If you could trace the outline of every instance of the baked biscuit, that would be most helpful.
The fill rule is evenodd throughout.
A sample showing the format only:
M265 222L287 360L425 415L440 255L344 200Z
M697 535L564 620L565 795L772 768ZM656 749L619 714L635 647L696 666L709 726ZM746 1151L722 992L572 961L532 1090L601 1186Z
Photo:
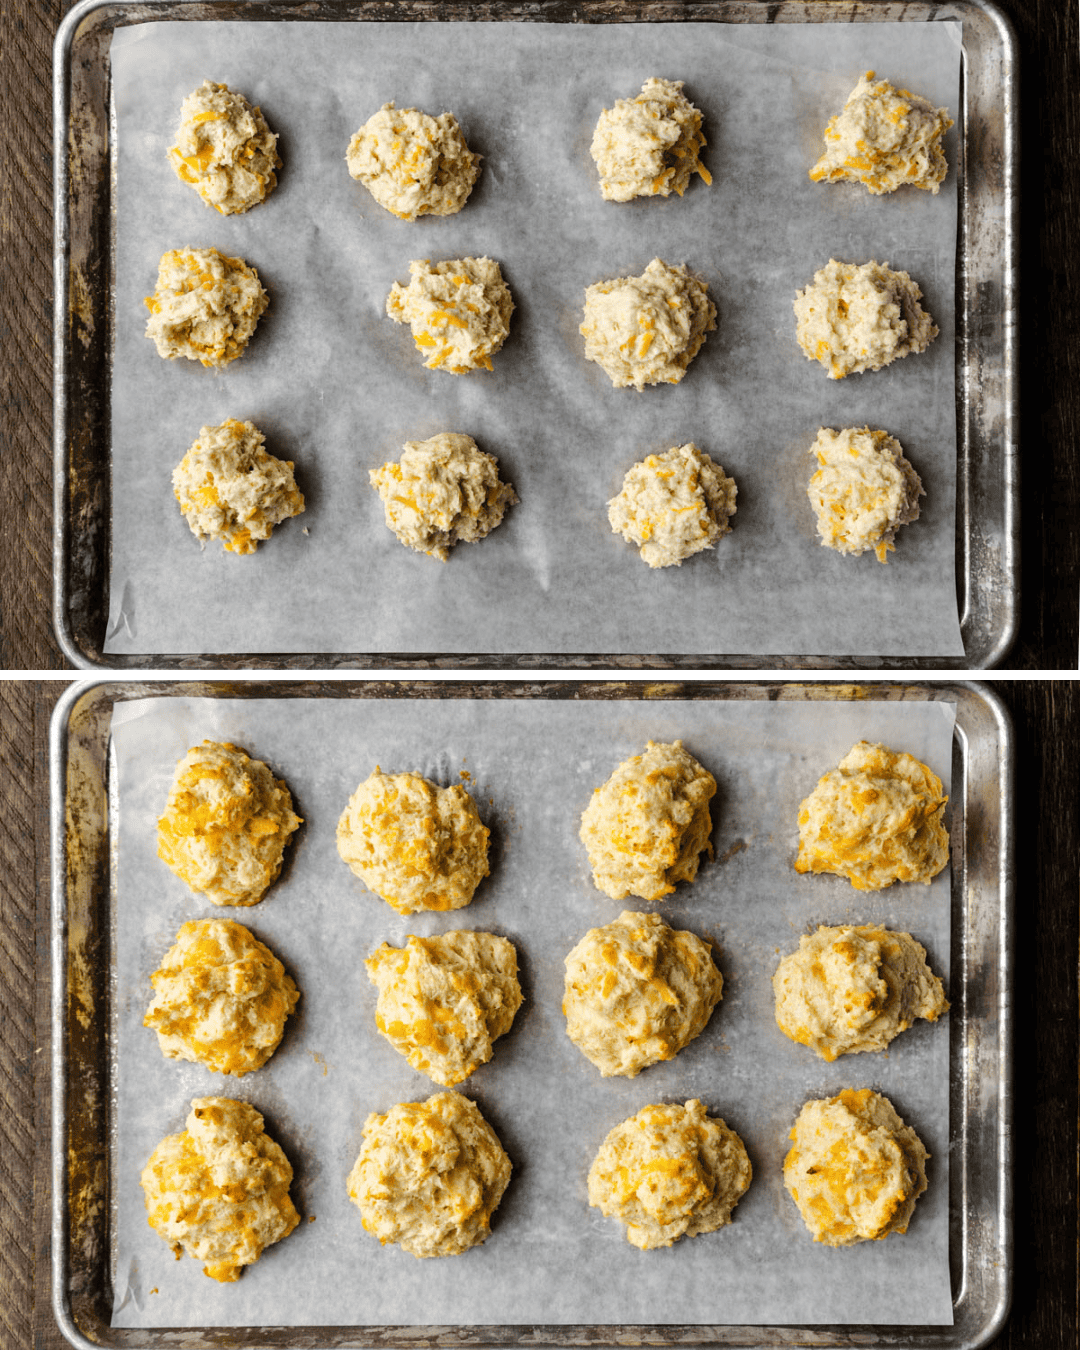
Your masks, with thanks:
M656 914L624 911L615 922L589 930L567 957L563 1007L569 1037L604 1076L635 1077L644 1067L672 1058L703 1031L722 995L723 979L711 956L711 944L690 932L672 929Z
M941 980L928 969L925 949L911 935L871 925L830 927L820 926L814 934L801 936L798 950L782 959L773 976L777 1025L791 1040L810 1047L821 1058L830 1062L842 1054L881 1050L918 1018L934 1022L948 1007Z
M422 1102L399 1103L384 1115L370 1113L363 1128L364 1143L347 1181L349 1197L361 1211L364 1228L384 1243L396 1243L418 1258L458 1255L489 1237L491 1215L497 1207L510 1179L511 1164L495 1133L474 1103L456 1092L442 1092Z
M207 740L192 749L178 764L164 815L158 820L158 855L194 892L203 893L212 904L249 906L258 902L280 871L288 838L303 822L293 811L291 795L284 781L276 779L268 767L231 743Z
M213 247L205 249L180 249L167 251L160 260L155 293L144 301L150 313L145 332L163 358L197 360L205 367L221 368L243 355L269 300L256 271L240 259L226 256Z
M871 430L867 427L836 430L821 428L810 452L816 456L819 467L810 480L807 493L817 518L817 528L822 544L840 553L857 556L871 548L883 565L894 548L895 533L902 525L918 519L920 512L919 497L925 494L920 477L905 456L899 442L883 430Z
M201 427L199 436L172 473L174 494L191 531L202 543L209 539L220 540L225 550L241 555L255 552L258 542L269 538L275 525L304 511L304 499L295 482L293 462L281 460L265 452L263 434L250 422L229 418L222 425Z
M445 216L461 211L480 173L480 157L470 152L455 116L447 111L434 118L414 108L397 109L391 100L369 118L351 139L346 158L350 175L362 183L378 204L402 220L413 221L425 214Z
M716 791L716 779L677 741L669 744L648 742L644 753L625 760L594 793L582 816L579 835L587 849L595 886L616 901L631 895L652 901L671 893L678 882L695 880L702 852L712 856L710 802Z
M828 265L815 273L813 281L795 295L796 337L807 358L825 366L830 379L841 379L850 374L877 371L899 358L925 351L940 331L921 305L922 291L906 271L895 271L872 260L860 265L841 263L831 258Z
M493 1042L509 1030L522 999L518 978L516 949L507 938L484 932L454 931L433 937L410 936L403 950L383 944L365 961L366 972L379 991L375 1018L378 1030L411 1065L445 1087L455 1086L492 1058Z
M733 1209L751 1184L752 1168L741 1138L721 1119L708 1116L701 1101L694 1099L684 1105L650 1105L609 1131L588 1173L589 1204L625 1223L627 1241L643 1250L670 1246L679 1238L713 1231L730 1223Z
M276 172L283 164L277 149L277 135L271 132L259 107L253 107L244 96L229 89L227 85L206 81L183 101L176 144L168 149L169 160L177 176L196 190L205 203L224 215L245 212L264 201L277 184Z
M585 340L585 357L603 367L615 388L632 385L640 391L647 385L679 382L703 344L707 333L716 329L716 306L708 295L707 284L684 265L672 266L655 257L640 276L618 278L593 284L585 290L584 317L579 329Z
M457 375L480 369L493 370L491 357L499 351L506 340L514 304L498 263L492 259L468 257L431 264L430 259L410 262L410 281L405 288L395 281L387 298L386 313L396 322L409 324L415 345L425 356L424 365L430 369L441 369Z
M479 449L472 437L457 433L441 433L421 442L406 442L400 462L388 462L369 472L369 480L383 501L386 524L403 545L446 562L451 548L459 542L475 542L500 525L508 507L519 501L511 485L500 480L497 459Z
M906 184L937 194L948 168L942 145L943 134L954 124L946 108L935 109L927 99L895 87L888 80L876 80L873 69L860 78L838 115L831 118L824 133L825 152L809 173L812 180L831 182L846 180L863 183L871 194L887 194Z
M833 1098L806 1102L789 1135L793 1144L784 1161L784 1182L814 1240L832 1246L844 1246L907 1231L917 1199L927 1187L925 1168L928 1153L913 1129L903 1122L888 1099L868 1088L857 1091L846 1088Z
M653 454L627 471L620 493L608 502L608 515L612 530L639 548L641 558L652 568L681 565L684 560L702 550L712 548L723 535L730 532L729 518L735 513L736 483L724 475L724 469L691 442L658 455Z
M683 82L654 77L647 80L635 99L618 99L612 109L603 109L595 129L590 152L599 172L601 192L605 200L624 202L636 197L667 196L673 191L681 197L696 171L707 185L713 180L698 156L707 143L701 131L702 113L682 94Z
M897 881L929 883L948 863L949 839L942 819L947 799L938 775L909 754L863 741L854 746L835 769L825 774L799 808L800 845L794 868L799 872L829 872L847 878L857 890L882 890Z
M286 1020L300 999L297 987L275 955L245 927L231 920L205 919L183 923L173 946L165 953L160 968L150 976L155 992L143 1023L157 1032L160 1049L165 1057L203 1063L210 1071L241 1076L264 1065L280 1043Z
M245 1267L257 1261L266 1247L291 1234L300 1219L288 1193L294 1171L279 1145L265 1134L263 1116L247 1103L218 1096L193 1099L184 1132L166 1137L153 1152L141 1176L150 1226L171 1245L178 1259L182 1252L205 1263L204 1274L223 1283L237 1280Z
M446 911L468 906L480 881L490 873L487 859L489 830L482 824L473 799L461 784L443 788L416 773L385 774L378 768L355 790L336 828L339 855L366 885L402 915L425 910Z

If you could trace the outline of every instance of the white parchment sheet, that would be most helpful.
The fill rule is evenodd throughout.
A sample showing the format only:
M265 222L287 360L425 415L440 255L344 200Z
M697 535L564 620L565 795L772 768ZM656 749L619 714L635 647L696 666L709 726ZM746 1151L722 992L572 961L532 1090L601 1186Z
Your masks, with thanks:
M105 650L110 653L630 653L962 656L954 586L956 130L945 138L951 171L939 195L909 190L874 199L860 186L810 183L825 124L870 67L957 113L961 25L954 23L829 25L173 22L120 28L111 44L118 145L116 332L113 389L111 608ZM720 323L679 385L619 390L585 355L578 329L587 284L641 271L654 256L690 266L707 280ZM488 539L457 548L446 564L404 548L387 528L368 470L400 456L403 444L447 430L469 433L496 458L522 500ZM927 353L837 383L796 346L792 301L830 257L860 263L872 258L912 273L941 332ZM269 452L293 462L308 509L247 558L199 546L172 499L171 473L204 424L248 417L265 432ZM805 492L817 428L868 424L896 434L927 487L919 522L904 529L888 567L821 548ZM484 169L467 207L453 218L400 222L347 174L344 155L352 133L387 100L457 116ZM143 333L160 257L168 248L213 246L256 267L271 299L247 354L220 373L160 357ZM705 115L711 188L696 178L684 197L619 204L602 201L588 147L599 112L656 75L680 80ZM738 483L734 533L682 566L652 571L608 525L606 508L633 462L693 439ZM516 304L510 337L489 372L458 376L425 369L407 328L385 317L386 295L414 259L488 255L499 260ZM221 218L175 177L167 159L183 98L206 78L226 82L263 107L285 162L269 201L244 216Z
M829 1066L784 1037L774 1023L771 977L779 958L820 923L877 922L914 931L948 981L950 878L863 896L837 877L800 877L793 871L798 803L860 737L883 741L925 759L948 785L954 708L940 704L460 700L150 700L121 705L112 724L118 785L117 924L117 1221L115 1326L637 1323L952 1323L948 1262L948 1017L909 1029L883 1054L849 1056ZM394 1051L374 1028L375 991L361 964L376 946L461 927L508 935L518 950L525 1003L491 1060L462 1085L498 1133L515 1169L486 1243L457 1258L421 1260L368 1236L344 1189L367 1115L441 1090ZM683 740L719 780L713 810L715 859L658 907L667 922L712 938L725 983L723 1000L703 1033L674 1059L626 1079L604 1079L567 1038L561 1008L565 955L589 928L608 922L624 908L595 889L576 830L593 789L649 739ZM138 1176L159 1139L182 1129L191 1098L232 1095L254 1103L295 1167L293 1194L302 1223L232 1285L216 1285L191 1258L178 1261L147 1224ZM587 1206L587 1170L608 1130L646 1104L698 1098L743 1136L755 1174L730 1227L645 1254L626 1243L623 1226ZM281 957L303 994L280 1047L267 1066L236 1081L160 1055L155 1034L141 1025L156 968L183 921L212 913L244 922ZM836 1251L812 1242L781 1182L789 1131L803 1102L847 1087L880 1089L916 1129L930 1153L929 1182L907 1234ZM211 911L156 858L156 827L178 758L205 736L237 742L286 779L303 820L278 883L254 909ZM466 781L491 832L491 874L465 910L401 918L354 877L335 851L336 822L354 788L378 763L386 772L417 769L439 782Z

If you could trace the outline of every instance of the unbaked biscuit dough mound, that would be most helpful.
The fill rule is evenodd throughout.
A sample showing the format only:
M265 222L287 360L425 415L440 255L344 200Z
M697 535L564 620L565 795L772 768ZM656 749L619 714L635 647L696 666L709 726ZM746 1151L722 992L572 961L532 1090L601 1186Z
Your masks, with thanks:
M182 1252L205 1263L204 1274L223 1283L237 1280L245 1267L258 1260L265 1248L289 1235L300 1221L288 1192L294 1171L279 1145L265 1134L263 1116L247 1103L218 1096L193 1099L184 1132L166 1137L153 1152L141 1176L150 1226L171 1245L178 1259Z
M625 760L594 793L582 816L579 834L587 849L595 886L613 899L621 900L630 895L651 901L664 898L681 881L694 881L703 851L712 856L710 802L716 791L716 779L677 741L670 743L648 742L644 753Z
M671 1246L678 1238L714 1231L732 1222L732 1210L751 1184L752 1168L741 1138L721 1119L708 1116L703 1104L694 1098L683 1105L649 1105L608 1132L588 1174L589 1203L608 1217L614 1216L626 1225L626 1240L642 1250Z
M470 152L455 116L447 111L434 118L414 108L397 110L393 101L388 103L366 121L351 139L346 158L350 174L367 188L378 204L401 219L412 222L425 213L444 217L461 211L480 173L480 157Z
M459 542L474 542L486 536L501 523L507 508L519 501L511 484L500 481L497 458L480 450L472 437L458 433L440 433L422 442L406 442L400 462L389 461L376 470L369 470L369 480L383 501L386 524L403 545L446 562L451 548Z
M406 288L395 282L387 298L386 313L396 322L409 324L417 348L426 355L425 366L430 369L442 369L456 375L479 369L492 370L491 357L500 350L507 337L514 304L497 262L486 257L467 258L431 263L429 259L410 262L410 282Z
M230 920L207 919L186 922L151 978L155 994L144 1018L144 1025L156 1031L161 1052L167 1058L203 1063L210 1071L241 1076L263 1066L280 1044L286 1019L299 1001L299 991L277 957L243 925Z
M798 950L782 959L773 977L776 1021L781 1030L793 1041L810 1047L821 1058L832 1063L840 1054L880 1051L919 1017L934 1022L948 1007L941 981L928 967L925 948L909 934L871 925L834 927L820 926L814 934L801 936Z
M202 544L209 539L221 541L225 550L242 555L255 552L258 541L270 538L274 525L305 510L304 499L295 482L293 462L278 459L264 450L265 436L250 422L230 418L218 426L204 426L172 475L174 494L191 530Z
M256 271L239 258L227 257L214 248L169 250L161 257L155 293L144 301L150 313L145 335L154 341L159 355L171 359L185 358L198 361L205 367L223 367L242 355L269 300Z
M403 950L383 944L364 963L369 977L379 990L375 1020L378 1030L413 1067L446 1088L457 1085L493 1056L493 1042L509 1030L522 999L518 978L516 949L508 939L487 932L455 931L428 938L410 936Z
M703 1031L722 996L723 980L711 957L711 944L688 931L671 929L657 914L624 911L615 922L590 930L567 956L563 1007L569 1037L604 1076L634 1077L645 1067L672 1058Z
M883 430L870 430L869 426L838 431L822 427L810 451L818 460L819 467L811 478L806 492L817 517L817 528L822 544L840 553L857 556L871 548L882 565L894 547L895 532L903 525L918 519L920 512L919 497L925 494L920 477L905 456L899 442Z
M680 565L685 559L702 550L713 548L719 538L730 531L729 518L735 513L736 485L723 469L693 443L689 443L658 455L653 454L627 471L620 493L608 502L608 515L612 530L639 548L641 558L652 568Z
M158 820L158 855L194 892L201 893L214 905L250 906L258 902L280 871L287 839L303 822L293 811L290 793L284 781L275 778L268 767L231 743L206 740L199 746L193 747L178 765L164 815Z
M801 803L799 813L800 845L794 869L798 872L830 872L848 879L857 890L882 890L897 881L929 883L948 863L949 839L942 819L947 799L940 778L923 763L907 753L864 741L857 743L836 768L823 776L809 797Z
M825 366L831 379L841 379L850 374L877 370L906 355L924 352L940 331L920 304L922 291L906 272L897 272L872 260L859 266L830 260L827 266L816 272L812 283L797 293L794 305L797 339L807 357Z
M875 80L871 69L859 81L839 114L831 118L824 133L825 152L810 172L811 180L832 182L845 180L863 183L873 195L889 193L905 184L937 194L948 168L941 140L953 123L946 108L935 109L929 101L904 89L896 89L888 80Z
M379 767L355 790L336 828L339 855L366 885L402 915L424 910L445 911L468 906L480 881L489 874L487 854L489 831L482 823L473 799L461 784L443 788L416 773L383 774Z
M707 142L701 131L702 113L682 94L683 82L654 77L647 80L637 98L617 100L613 108L603 109L594 132L590 152L599 172L603 199L622 203L636 197L667 196L674 190L681 198L696 171L708 185L712 178L698 157Z
M654 257L641 276L618 278L593 284L585 290L584 319L579 329L585 340L585 358L602 366L616 388L634 385L640 392L646 385L679 382L704 342L707 333L716 329L716 307L708 295L707 284L683 264L673 267Z
M168 157L178 177L197 191L205 203L224 215L242 213L263 202L277 184L276 172L283 164L276 148L277 135L271 132L259 107L253 107L246 98L223 85L207 80L183 101L176 145L168 149Z
M349 1198L360 1208L364 1228L384 1243L396 1243L418 1258L455 1256L486 1240L490 1232L490 1220L510 1180L511 1163L498 1138L475 1104L458 1093L442 1092L422 1102L399 1103L384 1115L370 1114L363 1128L364 1143L347 1181Z
M928 1153L913 1129L903 1122L888 1099L868 1088L857 1091L846 1088L833 1098L806 1102L790 1133L793 1144L784 1161L784 1182L814 1240L832 1246L845 1246L906 1231L917 1199L927 1187L925 1168Z

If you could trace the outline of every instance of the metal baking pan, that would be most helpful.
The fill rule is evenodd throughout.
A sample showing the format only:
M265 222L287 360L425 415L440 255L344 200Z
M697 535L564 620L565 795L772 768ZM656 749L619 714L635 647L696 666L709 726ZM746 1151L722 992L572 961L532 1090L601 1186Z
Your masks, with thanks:
M55 50L54 619L61 647L75 667L120 669L387 668L555 669L560 668L989 668L1002 661L1017 631L1019 587L1017 360L1017 58L1010 25L989 0L808 0L725 0L685 4L670 0L596 0L493 4L483 0L316 0L300 6L286 0L82 0L61 24ZM957 604L965 657L912 659L805 655L536 653L455 655L346 652L105 655L111 541L110 391L114 324L115 124L110 117L110 38L119 26L162 20L228 19L465 20L567 22L721 21L726 23L917 22L952 19L962 23L963 47L958 129L960 146L956 291L956 405L958 456L956 523Z
M971 1350L998 1334L1008 1310L1012 1267L1011 1092L1012 1088L1013 804L1011 729L1007 715L989 688L970 683L845 685L754 683L392 683L388 682L218 683L170 681L77 684L59 701L51 727L52 857L52 1285L54 1314L64 1335L78 1347L343 1346L455 1347L484 1346L658 1345L931 1347ZM951 953L949 1057L949 1256L954 1319L953 1326L562 1325L364 1326L115 1329L110 1326L116 1143L115 1058L116 993L113 978L115 846L110 731L113 709L128 699L193 697L387 700L483 698L493 700L701 700L704 709L732 700L945 701L956 703L951 793Z

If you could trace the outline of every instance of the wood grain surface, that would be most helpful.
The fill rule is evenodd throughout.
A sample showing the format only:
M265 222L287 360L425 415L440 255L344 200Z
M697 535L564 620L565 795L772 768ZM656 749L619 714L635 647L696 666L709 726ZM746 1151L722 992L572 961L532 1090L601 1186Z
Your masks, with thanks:
M1080 329L1076 311L1076 224L1080 216L1080 57L1075 0L998 0L1017 30L1021 55L1021 160L1022 170L1020 385L1022 468L1022 602L1020 635L1005 666L1020 670L1076 670L1080 565ZM2 0L0 7L0 96L5 132L0 163L0 376L0 503L0 668L12 670L63 669L67 664L53 634L51 620L51 138L50 65L52 37L71 0Z
M1016 1265L1013 1310L995 1350L1070 1350L1077 1345L1078 986L1077 970L1080 924L1077 902L1077 859L1080 854L1077 763L1080 756L1080 685L1071 681L1000 681L993 683L1012 713L1016 743L1018 907L1016 967L1015 1196ZM47 751L48 719L65 682L0 682L0 807L8 827L0 836L0 1003L4 1008L0 1048L0 1345L58 1350L65 1345L51 1314L49 1246L48 805Z

